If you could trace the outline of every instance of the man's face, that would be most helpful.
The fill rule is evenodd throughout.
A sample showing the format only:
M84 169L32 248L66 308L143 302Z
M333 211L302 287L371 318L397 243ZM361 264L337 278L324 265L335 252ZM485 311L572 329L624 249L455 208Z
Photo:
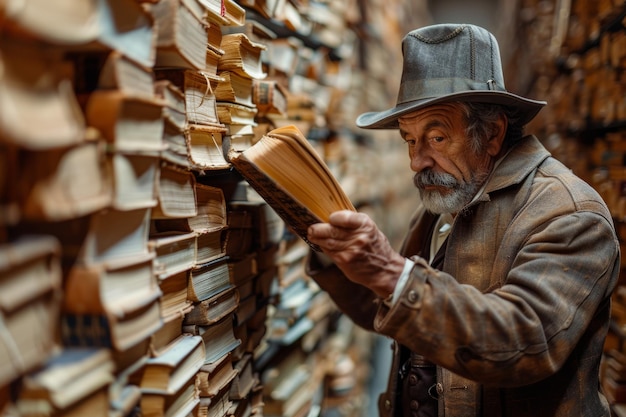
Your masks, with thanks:
M494 157L500 152L501 140L486 142L477 152L471 145L471 139L467 137L465 116L461 106L453 103L432 105L399 118L400 134L408 145L411 168L415 173L414 182L419 191L426 209L434 213L457 213L470 202L485 181L493 166Z

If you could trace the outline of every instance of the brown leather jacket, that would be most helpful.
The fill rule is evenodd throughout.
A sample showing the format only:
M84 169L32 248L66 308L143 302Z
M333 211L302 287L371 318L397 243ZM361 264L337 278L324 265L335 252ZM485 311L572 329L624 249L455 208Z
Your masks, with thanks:
M610 416L607 401L600 392L598 374L603 347L609 324L610 296L619 275L619 245L608 209L595 191L549 154L535 137L529 136L511 150L491 176L482 195L456 217L448 238L443 267L437 271L419 256L434 217L420 208L414 217L401 253L417 262L398 301L390 307L367 289L346 279L336 267L323 268L310 256L308 272L335 301L341 310L361 326L387 336L437 365L438 414L445 417L476 416L539 417L589 417ZM393 364L387 392L382 394L379 402L381 416L391 416L400 406L394 402L399 363L396 359Z

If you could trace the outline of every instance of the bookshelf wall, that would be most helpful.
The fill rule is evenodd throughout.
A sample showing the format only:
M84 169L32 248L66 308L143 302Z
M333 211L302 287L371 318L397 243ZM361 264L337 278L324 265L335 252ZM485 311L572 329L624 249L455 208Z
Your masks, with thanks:
M539 136L553 154L598 190L611 209L623 250L626 241L625 182L626 117L624 95L624 41L626 37L626 4L622 1L594 1L570 0L546 1L524 0L509 8L503 21L515 21L514 30L509 32L505 47L508 66L505 70L510 74L515 89L531 97L548 100L548 105L527 129ZM614 295L612 307L613 321L605 349L605 358L601 378L602 387L612 405L614 416L626 416L626 378L623 370L626 363L625 349L626 303L624 282L620 282Z
M399 243L404 227L387 209L411 211L415 199L404 148L394 133L358 131L352 123L359 113L393 105L400 69L400 40L405 31L403 19L417 12L409 24L416 27L428 19L422 2L297 0L99 0L75 2L60 0L7 1L0 3L0 330L0 413L4 416L316 416L358 416L375 407L367 393L373 337L351 324L304 273L303 264L308 249L229 164L228 153L245 149L274 127L295 124L314 145L341 182L356 207L373 215L393 242Z

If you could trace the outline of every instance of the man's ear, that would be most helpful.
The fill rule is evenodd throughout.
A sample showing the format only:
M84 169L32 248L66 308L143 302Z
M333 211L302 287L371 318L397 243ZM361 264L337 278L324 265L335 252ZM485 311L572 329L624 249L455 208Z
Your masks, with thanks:
M500 153L504 139L505 138L508 125L508 121L507 117L503 114L501 114L499 119L494 123L494 128L492 132L492 136L488 140L486 149L488 154L494 157Z

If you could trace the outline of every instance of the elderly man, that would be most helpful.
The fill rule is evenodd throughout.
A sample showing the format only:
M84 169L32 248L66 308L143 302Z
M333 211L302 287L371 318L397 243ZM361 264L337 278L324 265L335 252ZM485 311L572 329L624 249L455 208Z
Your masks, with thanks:
M397 105L388 111L364 113L356 121L361 128L398 129L407 146L415 183L422 200L409 225L406 240L398 254L366 214L340 211L332 214L329 222L310 226L307 238L324 252L311 254L307 272L330 294L342 311L361 326L393 338L395 354L387 391L378 398L382 416L427 416L588 417L609 416L609 407L599 387L599 368L610 317L610 297L619 273L619 248L610 213L597 193L547 152L535 136L523 136L523 128L546 103L516 96L505 89L498 47L494 35L474 25L435 25L412 31L403 40L404 65Z

